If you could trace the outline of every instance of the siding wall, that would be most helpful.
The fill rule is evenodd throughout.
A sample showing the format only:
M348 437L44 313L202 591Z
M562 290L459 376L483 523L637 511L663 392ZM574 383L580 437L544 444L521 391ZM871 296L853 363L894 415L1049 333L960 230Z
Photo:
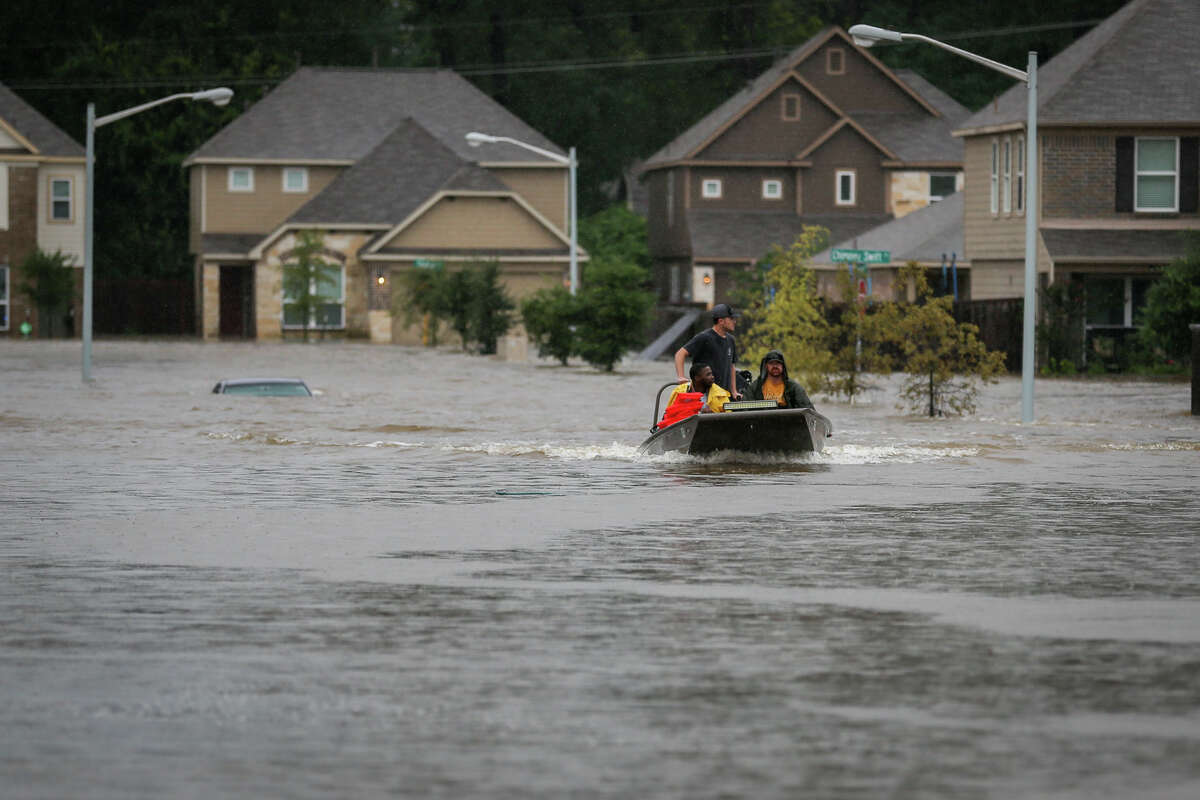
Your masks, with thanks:
M193 166L192 170L201 170L206 205L204 233L268 233L300 207L327 186L342 171L341 167L308 166L309 185L307 193L283 193L282 188L282 165L254 165L254 190L250 192L229 192L228 187L228 168L223 165L204 164Z
M1025 218L1023 214L1014 213L993 215L990 210L991 143L994 137L986 136L967 137L965 144L964 248L974 267L981 268L984 262L996 260L1023 260L1024 254ZM985 299L985 295L976 295L977 299Z
M880 152L851 128L844 127L814 153L812 159L813 165L804 175L802 204L805 214L858 213L879 214L885 213L885 173L880 164ZM836 206L836 172L842 169L853 169L856 173L856 204L852 206Z
M506 168L490 167L490 171L499 179L515 191L528 203L553 224L566 234L568 230L569 202L569 172L567 168L556 169L544 168Z
M805 60L797 69L800 74L844 112L851 116L860 111L925 111L920 104L892 80L882 73L854 48L836 36L820 48L817 53ZM845 65L845 73L841 75L829 75L826 70L826 53L831 48L843 49Z
M735 167L693 167L690 185L690 207L696 209L732 209L783 212L793 212L795 205L795 170L783 167L775 168ZM762 198L762 182L767 179L780 180L783 191L781 199L771 200ZM703 184L706 179L719 179L722 183L722 196L718 198L703 198Z
M554 236L522 207L507 198L485 197L458 197L442 199L387 244L387 248L443 248L447 247L488 249L525 248L566 248L565 244Z
M60 250L78 265L83 264L84 234L85 168L83 164L55 164L43 164L38 168L37 197L38 243L42 250L49 252ZM50 179L62 177L70 178L72 182L72 216L70 222L53 222L49 221L50 191Z
M836 114L794 79L783 84L726 130L698 154L698 158L717 160L781 160L792 159L823 132L836 122ZM789 94L800 94L800 119L792 121L782 119L783 97Z

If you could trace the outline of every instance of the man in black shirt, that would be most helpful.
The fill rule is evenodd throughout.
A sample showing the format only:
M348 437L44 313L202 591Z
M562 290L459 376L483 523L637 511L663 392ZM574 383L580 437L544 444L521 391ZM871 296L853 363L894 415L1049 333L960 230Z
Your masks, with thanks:
M728 391L735 400L741 397L737 390L735 367L737 359L736 341L732 334L738 314L727 304L722 303L712 307L713 326L695 336L676 352L674 358L678 380L686 381L684 367L685 360L690 357L693 362L699 361L711 365L716 383Z

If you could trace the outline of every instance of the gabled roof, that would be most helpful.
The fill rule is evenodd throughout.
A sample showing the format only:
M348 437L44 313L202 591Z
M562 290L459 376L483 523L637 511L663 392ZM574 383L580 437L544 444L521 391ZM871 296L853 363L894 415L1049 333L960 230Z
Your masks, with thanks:
M324 162L350 164L368 155L408 117L418 121L435 139L464 160L497 163L545 162L542 158L511 145L493 144L471 149L464 136L473 130L513 138L564 155L562 150L466 80L451 70L394 70L303 67L192 153L184 163L223 163L232 160L303 163Z
M1200 3L1195 0L1134 0L1038 68L1038 124L1197 123L1200 119L1200 92L1195 81L1200 64L1196 43L1200 40ZM1025 123L1028 89L1020 82L962 124L959 135L1001 126ZM1024 69L1024 64L1012 66Z
M890 70L867 52L853 44L849 36L839 27L828 27L779 60L774 65L702 118L690 128L647 159L641 170L651 170L662 164L689 158L705 146L725 128L752 108L781 83L791 77L802 83L837 114L843 113L792 70L807 59L830 39L836 37L843 39L847 45L854 48L900 88L928 110L924 118L931 122L939 122L939 114L957 122L968 115L966 109L914 73L903 74ZM862 125L873 137L885 142L888 138L898 143L901 135L881 136L874 126ZM918 136L941 135L947 123L943 122L928 132L922 130ZM901 155L907 148L886 142L885 147ZM951 157L943 158L941 153L936 160L953 160L954 145L951 141L947 151ZM887 116L904 117L921 115L892 114L880 116L876 126ZM912 136L910 120L904 135ZM863 115L854 113L853 118L860 123ZM932 96L926 96L926 90L932 90ZM958 160L962 159L958 148Z
M28 154L48 157L84 159L85 155L84 148L4 85L0 83L0 128L29 150Z
M834 248L880 250L890 251L892 264L914 261L925 263L937 263L944 257L948 259L955 255L960 266L964 263L963 212L963 192L958 192L936 203L858 234L853 237L831 238L831 247L815 255L812 264L828 265L832 263L830 249Z

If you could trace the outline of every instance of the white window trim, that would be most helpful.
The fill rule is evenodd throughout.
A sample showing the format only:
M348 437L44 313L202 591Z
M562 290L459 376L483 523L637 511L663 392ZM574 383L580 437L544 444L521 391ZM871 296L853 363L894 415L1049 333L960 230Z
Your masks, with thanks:
M856 205L856 170L852 169L839 169L835 171L835 205L841 207L850 207ZM841 189L843 176L849 176L850 180L850 197L847 199L843 199Z
M74 176L61 174L49 174L47 185L47 222L51 224L72 224L75 220L75 203ZM54 213L54 206L56 199L54 195L54 184L59 181L67 183L70 191L66 200L68 204L68 216L64 218L55 218Z
M9 284L11 272L7 264L0 264L0 290L0 307L3 307L4 312L0 317L0 331L8 331L10 327L11 317L10 313L11 309L10 299L11 295Z
M309 173L307 167L284 167L281 171L281 188L283 193L307 193L309 190ZM302 179L300 188L289 188L287 179L289 173L299 173Z
M768 200L783 200L783 184L781 179L764 179L762 182L762 198ZM768 191L768 187L773 187L775 191L774 195Z
M1004 214L1011 214L1012 210L1012 142L1011 137L1004 137L1001 148L1002 158L1001 164L1002 174L1001 209Z
M1134 211L1142 213L1177 213L1179 208L1180 176L1180 142L1179 137L1150 136L1135 138L1135 145L1134 184L1133 188L1134 200ZM1140 177L1166 176L1171 175L1174 184L1173 203L1171 208L1149 207L1141 207L1137 205L1138 191L1138 181ZM1143 171L1139 169L1140 151L1140 145L1141 141L1170 141L1174 142L1175 161L1174 170L1170 172L1164 171Z
M234 167L230 166L227 171L227 188L230 193L252 193L254 190L255 182L254 167L238 166ZM246 187L235 187L234 176L238 171L245 171L249 177L249 185Z
M0 230L7 230L9 226L8 201L8 174L9 170L8 165L0 160Z
M1025 210L1025 196L1027 187L1025 185L1025 162L1026 158L1025 145L1025 136L1017 136L1014 153L1015 159L1014 164L1017 179L1014 188L1014 208L1018 214L1023 215Z
M703 199L720 199L723 195L723 183L722 179L712 178L706 178L701 180L701 195Z
M781 97L781 107L780 112L781 116L781 120L789 122L798 121L802 120L802 94L795 92L786 92ZM789 115L788 111L788 103L789 99L794 99L794 104L795 114Z
M337 324L330 326L317 326L315 317L316 309L312 310L308 326L308 330L345 330L346 304L346 269L344 264L338 264L326 261L326 266L335 266L341 271L341 293L337 301L340 307L340 319ZM304 326L300 324L286 324L285 319L285 310L288 300L285 293L281 302L280 315L280 322L283 330L303 330ZM315 293L317 289L315 278L310 284L310 292ZM282 268L286 269L290 265L285 263Z
M831 75L845 75L846 59L845 50L842 48L831 47L826 50L826 74ZM833 60L834 53L838 55L840 63L838 69L834 69Z
M997 215L999 211L999 139L993 138L991 142L990 198L990 214Z

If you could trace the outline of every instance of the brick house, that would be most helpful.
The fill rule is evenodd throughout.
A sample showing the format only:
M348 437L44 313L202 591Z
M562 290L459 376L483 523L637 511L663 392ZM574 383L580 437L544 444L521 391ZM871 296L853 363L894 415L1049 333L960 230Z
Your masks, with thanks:
M1200 70L1200 4L1192 0L1134 0L1039 68L1038 107L1039 158L1037 267L1041 285L1074 284L1086 298L1084 335L1096 348L1132 332L1147 288L1166 263L1185 252L1181 231L1200 228L1200 93L1195 82ZM1025 226L1024 173L1027 89L1020 83L965 121L955 133L965 144L964 245L972 266L972 296L977 299L1019 297L1023 294Z
M648 191L648 244L655 262L662 301L710 304L726 299L733 273L753 263L773 245L789 246L805 225L821 225L831 231L831 241L841 241L956 192L962 185L962 145L950 133L970 115L965 108L913 72L891 70L855 44L843 30L833 26L814 36L645 161L640 170Z
M49 335L72 330L72 320L80 318L81 310L78 300L68 319L58 320L40 319L38 309L30 306L18 291L21 281L18 265L38 248L48 252L62 251L77 268L83 265L83 192L85 176L85 149L5 86L0 83L0 336L19 336L22 323L28 320L36 335ZM75 279L81 284L81 270Z
M321 314L312 324L331 335L362 338L377 342L416 343L421 330L391 313L391 293L402 273L438 263L451 270L473 261L493 258L501 264L502 281L514 297L565 282L569 264L567 167L505 142L471 147L464 137L472 131L507 137L556 153L563 151L452 71L302 68L185 159L191 186L190 249L195 258L199 333L205 338L277 339L291 335L304 325L285 295L282 279L302 230L323 232L325 261L332 281L323 288Z

